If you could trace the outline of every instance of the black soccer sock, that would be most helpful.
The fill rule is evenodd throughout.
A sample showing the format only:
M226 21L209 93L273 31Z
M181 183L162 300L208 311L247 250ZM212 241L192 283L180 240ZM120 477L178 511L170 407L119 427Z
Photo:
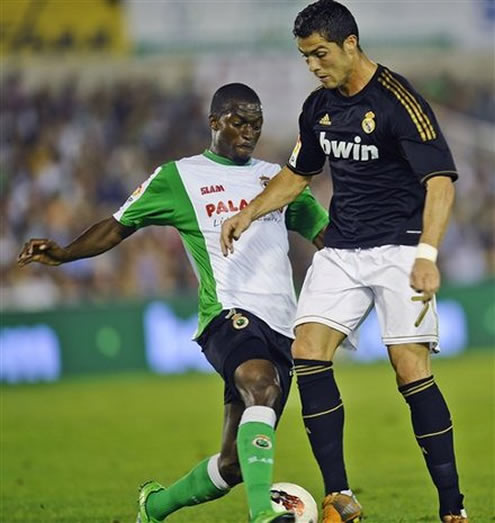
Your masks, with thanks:
M439 494L440 506L440 516L448 514L458 514L462 506L463 497L460 492L455 460L453 441L453 431L451 417L446 403L432 376L430 377L399 387L401 393L410 407L412 423L417 441L422 451L430 474Z
M321 471L324 481L326 494L349 489L343 457L343 441L344 409L335 380L331 362L314 360L296 359L294 363L302 406L303 419L313 452Z

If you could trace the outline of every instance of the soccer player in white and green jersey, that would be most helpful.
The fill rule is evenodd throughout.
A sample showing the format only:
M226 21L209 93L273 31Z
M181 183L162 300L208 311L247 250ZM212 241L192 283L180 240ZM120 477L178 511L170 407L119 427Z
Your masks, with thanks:
M318 247L322 247L322 234L328 224L328 215L307 190L289 206L274 211L252 225L233 257L225 258L222 254L219 241L222 221L247 205L281 168L277 165L250 158L261 133L263 118L259 97L251 88L242 84L228 84L218 89L212 100L209 122L212 138L210 148L202 154L163 164L137 189L114 215L94 225L65 248L48 239L33 239L26 243L18 259L20 265L36 262L53 265L98 255L114 247L137 230L148 225L169 225L175 227L181 236L199 280L199 326L195 337L208 360L225 381L223 438L220 453L201 461L189 473L167 488L154 481L146 482L140 489L138 523L157 523L180 508L201 503L221 497L237 484L244 480L249 507L250 523L293 522L295 517L291 512L275 513L271 507L270 494L275 446L274 430L289 394L292 364L290 350L296 305L288 253L287 229L296 230Z

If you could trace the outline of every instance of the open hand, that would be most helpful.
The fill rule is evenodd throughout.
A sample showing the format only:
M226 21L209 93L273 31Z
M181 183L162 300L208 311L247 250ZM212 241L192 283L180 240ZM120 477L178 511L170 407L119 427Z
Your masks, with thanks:
M30 239L24 246L17 258L17 264L20 266L24 266L30 263L35 262L41 263L46 265L57 266L64 262L67 256L67 251L58 245L55 241L47 239Z
M226 256L230 253L234 253L233 240L237 241L245 230L247 230L251 223L251 219L246 212L241 211L230 218L223 222L221 232L220 242L223 255Z

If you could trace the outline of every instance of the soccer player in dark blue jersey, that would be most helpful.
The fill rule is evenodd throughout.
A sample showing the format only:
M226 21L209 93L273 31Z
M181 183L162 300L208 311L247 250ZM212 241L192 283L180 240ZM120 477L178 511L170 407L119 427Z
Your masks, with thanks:
M330 221L325 238L325 248L315 255L301 292L296 321L296 339L292 348L303 410L303 417L314 454L322 472L326 492L323 522L359 521L362 515L361 507L349 489L343 458L342 440L344 417L342 402L333 374L332 361L337 347L364 319L372 307L376 308L384 342L397 378L399 390L410 407L413 429L439 496L439 515L442 522L467 522L456 468L450 412L431 372L430 353L438 350L438 329L434 295L441 282L436 260L438 249L446 229L454 197L454 182L458 175L450 152L431 108L405 78L370 60L361 49L357 24L347 7L330 0L320 0L298 13L293 30L299 48L311 72L319 78L321 85L304 103L299 122L299 138L287 164L260 195L239 213L224 223L221 240L224 255L233 250L233 244L254 220L292 201L322 170L327 157L330 165L334 191L330 206Z

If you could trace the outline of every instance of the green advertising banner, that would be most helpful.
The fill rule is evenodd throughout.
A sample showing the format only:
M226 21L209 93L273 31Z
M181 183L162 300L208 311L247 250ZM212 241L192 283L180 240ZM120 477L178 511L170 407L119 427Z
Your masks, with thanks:
M8 382L49 381L76 374L128 371L148 369L163 373L178 373L193 370L202 372L211 370L196 343L191 340L196 327L196 297L183 297L174 299L139 302L118 302L72 306L39 312L4 312L1 317L0 334L0 380ZM455 354L467 349L493 349L495 345L495 287L493 280L474 286L446 286L438 296L438 310L440 318L440 342L443 355ZM380 338L376 316L371 315L361 328L359 350L352 358L358 361L370 361L387 356Z
M444 286L439 294L439 300L452 300L458 302L464 310L468 328L468 346L472 348L485 348L495 349L495 280L491 279L480 283L476 285L462 286Z

